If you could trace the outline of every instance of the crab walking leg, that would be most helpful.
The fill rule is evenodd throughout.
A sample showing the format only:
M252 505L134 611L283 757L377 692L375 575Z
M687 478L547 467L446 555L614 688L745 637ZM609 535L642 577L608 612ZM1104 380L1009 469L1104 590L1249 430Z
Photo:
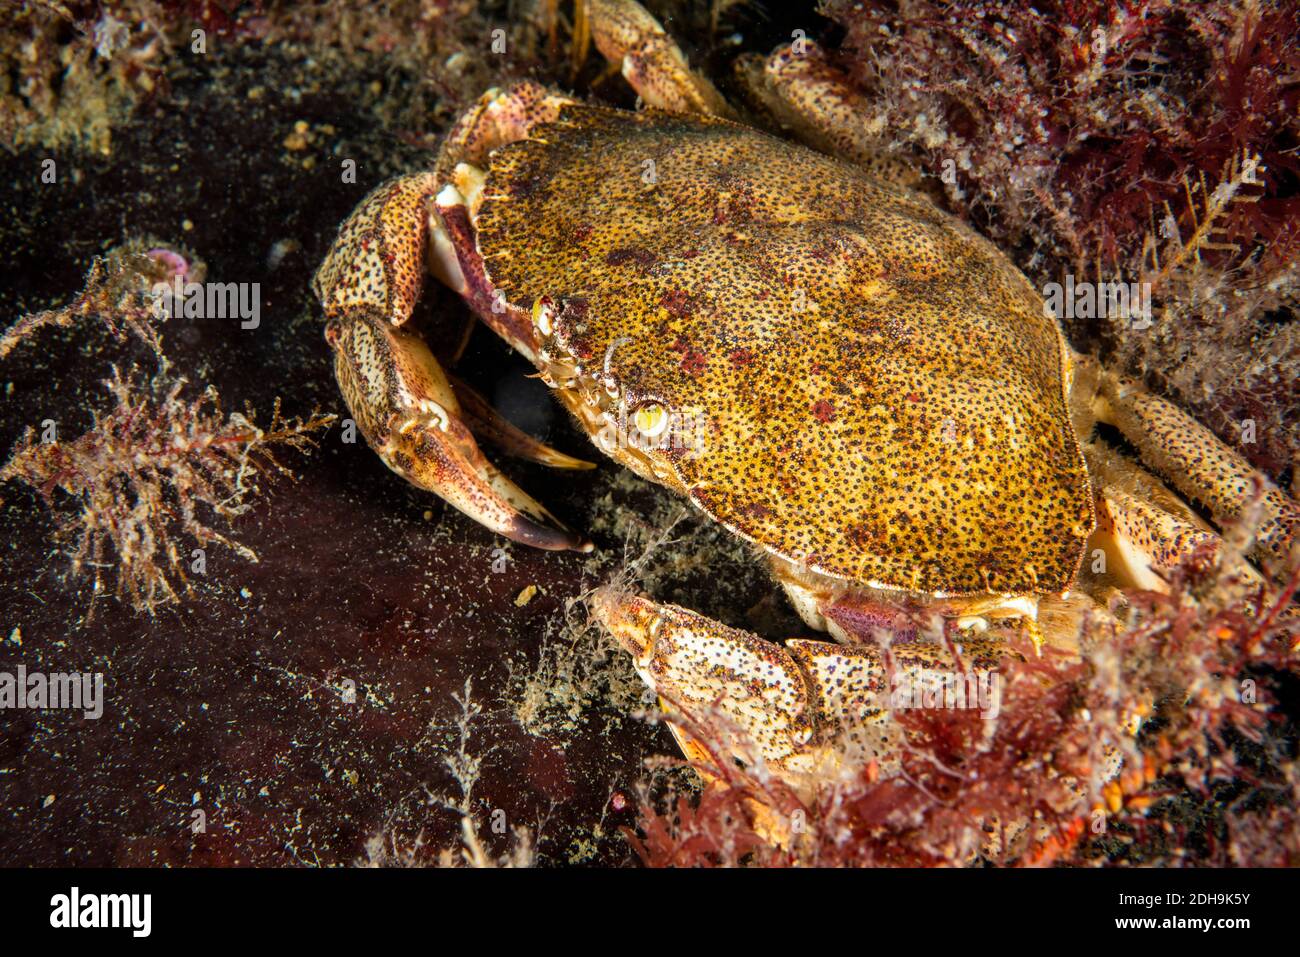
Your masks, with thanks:
M810 40L803 40L780 47L766 58L748 53L735 62L736 74L753 105L808 146L828 155L852 160L874 176L913 188L921 184L921 175L903 161L888 154L880 137L863 119L873 114L866 97L855 88L847 76L830 63L821 48Z
M1137 448L1144 462L1167 478L1183 494L1205 506L1220 527L1240 517L1259 489L1261 510L1255 550L1257 559L1285 560L1300 533L1300 507L1243 458L1185 412L1131 380L1112 375L1103 375L1094 408L1099 419L1118 428Z
M1217 560L1224 543L1217 534L1199 527L1117 487L1107 486L1098 490L1098 523L1096 535L1119 564L1114 570L1140 588L1164 592L1169 591L1168 576L1184 558L1200 549ZM1261 583L1259 575L1243 561L1237 572L1245 584L1253 585Z
M359 429L385 464L412 483L430 491L490 529L519 542L546 549L590 549L587 539L563 527L541 506L488 463L462 420L459 402L443 370L422 340L402 327L421 292L429 215L437 178L429 173L400 177L375 189L348 219L312 283L327 316L326 339L334 350L336 378Z
M474 106L460 117L445 137L435 164L435 171L441 183L454 182L454 171L460 163L484 169L488 166L491 151L500 146L525 137L536 124L556 121L562 108L578 101L532 81L522 81L503 89L493 87L484 92Z
M734 112L709 81L692 70L678 45L653 16L634 0L585 0L594 41L601 54L613 64L620 66L623 76L647 105L672 112L709 114L731 118Z
M806 679L785 650L738 629L733 629L678 606L661 604L605 586L593 593L591 607L595 616L633 658L637 671L650 688L698 726L728 725L721 730L734 732L732 754L750 766L760 761L773 769L794 770L813 737L812 693ZM687 754L698 756L701 750L674 725L674 734Z

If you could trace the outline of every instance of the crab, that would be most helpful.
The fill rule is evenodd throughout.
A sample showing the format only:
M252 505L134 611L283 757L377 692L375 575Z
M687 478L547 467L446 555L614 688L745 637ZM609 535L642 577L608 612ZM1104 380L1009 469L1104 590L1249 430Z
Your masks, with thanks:
M871 760L887 774L900 742L889 718L882 634L888 632L893 669L916 674L953 667L957 648L969 667L996 668L1010 626L1045 644L1068 648L1086 609L1102 609L1116 587L1161 588L1180 561L1223 551L1218 529L1248 511L1259 524L1253 554L1261 569L1288 552L1300 523L1297 504L1186 412L1070 347L1037 290L1000 250L926 196L916 175L861 132L859 94L807 40L740 68L755 103L784 138L743 123L652 16L630 0L591 0L592 38L645 104L635 112L590 105L532 82L487 91L450 129L431 169L399 177L373 190L347 220L314 279L342 393L366 441L393 471L500 535L540 549L590 551L592 542L564 525L485 458L475 433L514 455L566 470L592 467L522 433L448 372L408 324L426 270L463 297L477 317L531 363L594 446L638 475L675 491L761 553L805 624L834 638L777 643L612 585L595 591L590 605L650 686L683 719L673 728L688 756L702 749L686 728L719 714L735 729L734 757L763 765L805 794ZM1096 436L1098 422L1113 427L1147 465L1204 510L1207 520L1147 469ZM943 641L907 622L938 621Z

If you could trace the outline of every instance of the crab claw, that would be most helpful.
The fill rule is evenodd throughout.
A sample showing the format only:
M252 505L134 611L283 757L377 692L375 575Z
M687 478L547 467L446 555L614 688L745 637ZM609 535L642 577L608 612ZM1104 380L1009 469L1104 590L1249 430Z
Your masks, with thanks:
M769 765L782 766L800 752L813 735L809 687L785 650L740 630L731 628L677 606L660 604L604 586L592 595L591 607L596 617L632 657L637 671L650 688L695 725L733 732L730 751L741 761L752 765L758 757ZM707 752L674 724L673 731L687 757L702 759Z
M632 657L640 677L694 728L707 729L715 744L723 743L730 755L750 767L760 762L804 797L839 776L859 773L869 760L888 768L901 744L901 735L889 716L885 675L876 649L869 647L847 647L825 642L797 640L784 647L675 605L661 604L608 586L599 589L591 596L592 613ZM674 724L673 732L686 755L703 765L716 767L720 756Z
M513 540L542 549L591 551L590 541L565 527L490 464L480 451L464 419L477 420L514 452L554 465L577 468L581 465L507 428L473 400L465 411L444 371L422 339L404 326L420 294L431 229L430 213L438 178L423 172L397 178L376 188L346 221L312 282L327 319L325 338L335 352L335 376L357 426L378 455L396 473L439 496L486 527Z
M453 377L449 377L463 413L475 435L486 439L507 454L555 469L572 470L590 470L597 467L594 463L569 456L537 440L508 421L485 399L466 383Z
M653 16L634 0L586 0L592 36L599 51L612 64L617 67L647 105L675 112L702 113L728 117L733 115L730 107L709 81L691 69L678 45Z
M482 454L463 418L460 403L443 370L421 339L376 315L355 313L329 320L325 337L334 350L336 377L358 427L385 464L412 483L433 492L482 525L517 542L544 549L591 551L590 540L559 523L547 510L498 471Z

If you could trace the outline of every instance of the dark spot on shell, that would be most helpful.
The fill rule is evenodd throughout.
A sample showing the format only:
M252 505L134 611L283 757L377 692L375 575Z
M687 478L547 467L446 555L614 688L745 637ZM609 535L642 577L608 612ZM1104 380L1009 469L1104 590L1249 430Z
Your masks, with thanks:
M660 299L660 305L669 312L674 315L681 317L690 316L694 311L694 304L691 297L686 291L679 289L674 289L665 293Z
M881 529L860 522L847 525L845 530L846 536L855 546L868 551L877 552L887 549L888 545L888 539Z
M560 314L565 318L577 321L581 321L587 317L589 310L589 303L587 299L579 297L573 297L565 300L562 305Z
M544 175L533 175L531 176L524 176L514 180L509 186L512 196L517 199L526 199L531 197L545 186L549 178Z
M836 412L832 403L826 400L820 400L812 405L812 414L821 422L828 423L834 420L836 416Z
M644 271L654 265L656 261L654 254L644 248L636 247L618 247L613 249L606 255L605 260L607 265L615 266L630 263L634 264Z
M683 357L680 364L683 371L691 375L697 375L702 372L707 367L707 361L703 354L695 350L688 350Z

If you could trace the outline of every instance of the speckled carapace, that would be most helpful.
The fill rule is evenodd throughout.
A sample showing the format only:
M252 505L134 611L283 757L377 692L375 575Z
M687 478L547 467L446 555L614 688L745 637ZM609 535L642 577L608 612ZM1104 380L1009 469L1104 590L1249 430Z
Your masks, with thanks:
M809 569L853 582L936 594L1043 593L1070 588L1093 523L1093 499L1085 463L1066 410L1064 341L1027 279L993 246L918 194L871 178L855 167L723 119L652 111L633 113L576 105L493 154L477 219L479 247L493 285L521 308L547 297L556 304L550 348L633 408L645 402L704 416L708 432L699 447L661 452L694 502L726 526Z

